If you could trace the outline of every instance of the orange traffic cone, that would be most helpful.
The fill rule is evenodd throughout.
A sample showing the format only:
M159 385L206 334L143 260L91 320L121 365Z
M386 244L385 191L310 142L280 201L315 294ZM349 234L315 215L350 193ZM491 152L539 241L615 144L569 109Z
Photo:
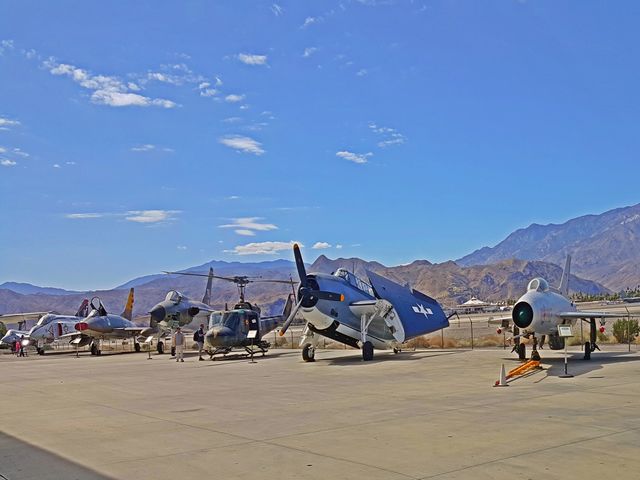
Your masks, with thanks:
M502 364L501 367L499 380L495 382L494 387L500 387L509 386L507 383L506 378L506 374L504 364Z

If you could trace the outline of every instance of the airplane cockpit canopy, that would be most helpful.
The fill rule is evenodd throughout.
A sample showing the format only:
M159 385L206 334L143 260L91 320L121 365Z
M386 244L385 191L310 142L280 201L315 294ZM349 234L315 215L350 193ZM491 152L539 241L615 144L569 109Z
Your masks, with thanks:
M353 286L358 289L372 296L375 296L372 288L369 284L365 282L355 275L344 268L338 268L333 275L345 280Z
M46 314L41 317L40 318L36 324L36 326L41 326L49 324L52 321L56 318L56 315L52 314Z
M171 291L167 293L165 300L168 301L178 304L177 303L181 302L182 296L179 292L175 291Z
M107 316L107 311L99 297L93 297L90 303L91 311L87 318L91 317L102 316Z
M539 278L535 278L529 282L527 289L529 291L535 291L544 292L549 290L549 285L547 281L545 279L538 277Z

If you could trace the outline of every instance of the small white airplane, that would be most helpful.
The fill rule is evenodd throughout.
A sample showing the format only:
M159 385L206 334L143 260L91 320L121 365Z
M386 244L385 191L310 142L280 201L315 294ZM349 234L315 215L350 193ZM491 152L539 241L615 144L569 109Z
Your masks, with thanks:
M548 337L549 345L552 350L564 349L566 339L558 334L558 325L575 325L579 320L589 323L590 329L589 341L585 342L584 356L586 360L590 359L592 351L599 349L596 342L598 330L596 326L596 319L600 320L599 332L604 333L604 326L607 318L620 318L629 316L624 314L612 312L578 311L574 303L568 298L568 284L570 273L571 256L568 256L558 289L551 287L544 278L535 278L529 282L526 293L520 297L514 306L510 317L492 319L488 322L501 325L497 332L501 334L504 329L513 331L515 344L514 349L523 361L526 357L526 349L525 344L520 342L520 337L533 338L533 349L531 358L535 360L540 358L538 351L538 336L541 340L540 346L544 345L544 338Z
M31 343L34 343L37 351L39 355L44 355L44 345L52 343L59 338L63 336L75 332L75 325L83 320L89 313L89 300L85 298L74 316L68 315L46 314L41 317L28 333L28 337Z

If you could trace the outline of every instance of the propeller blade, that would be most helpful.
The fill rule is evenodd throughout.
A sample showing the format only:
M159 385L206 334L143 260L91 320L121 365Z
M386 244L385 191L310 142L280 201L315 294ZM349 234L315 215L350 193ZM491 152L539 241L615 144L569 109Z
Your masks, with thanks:
M293 249L295 261L300 281L302 287L306 287L307 283L307 274L299 247L297 244L293 244Z
M312 296L317 298L323 300L335 301L340 302L344 301L344 295L333 292L313 290L309 290L305 292L305 296Z
M290 325L293 321L297 313L301 306L303 300L301 299L295 306L292 310L289 316L284 323L280 330L280 331L279 335L283 337Z

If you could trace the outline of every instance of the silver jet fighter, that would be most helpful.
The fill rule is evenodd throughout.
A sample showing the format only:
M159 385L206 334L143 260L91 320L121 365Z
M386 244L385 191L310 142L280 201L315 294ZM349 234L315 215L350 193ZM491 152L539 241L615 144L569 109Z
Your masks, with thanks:
M0 343L8 345L13 345L22 338L29 339L29 333L28 331L13 329L9 329L4 336L0 339Z
M306 362L314 361L318 337L322 336L362 350L363 361L373 360L374 349L393 349L397 354L405 341L449 326L448 318L436 300L420 292L400 285L372 272L367 272L370 284L365 282L341 267L332 275L317 273L307 274L298 245L294 243L293 250L300 281L297 303L280 331L283 336L299 311L307 323L300 344L303 348L302 357Z
M155 305L149 312L151 319L151 326L142 332L142 336L154 335L158 336L157 350L159 354L164 353L164 343L161 339L168 333L170 333L178 326L183 327L189 324L197 317L201 317L203 324L213 310L209 305L210 301L213 275L213 268L209 269L208 280L202 302L191 299L177 291L173 290L167 293L165 300ZM176 273L174 272L164 272L167 273ZM174 353L172 348L172 356Z
M109 314L98 297L94 297L90 303L91 310L88 316L83 321L79 322L74 326L77 332L69 335L74 338L71 343L79 346L91 344L91 355L101 355L101 341L105 339L133 339L136 353L141 350L140 344L138 343L137 338L146 327L138 326L131 321L134 299L134 289L131 287L125 308L121 315Z
M29 338L32 343L35 343L38 354L44 355L44 345L52 343L57 339L65 335L75 332L75 325L86 317L89 312L89 303L88 299L84 299L75 315L76 316L67 315L49 314L43 315L28 333Z
M540 358L538 350L538 336L541 340L540 347L544 344L545 337L548 337L549 345L552 350L564 349L565 343L565 338L558 335L558 325L574 325L579 321L587 322L590 327L590 336L589 341L585 342L584 357L587 360L591 358L591 353L600 347L596 344L598 329L596 323L597 318L600 323L600 332L604 332L604 326L607 318L620 318L630 316L621 313L589 311L579 311L573 302L568 298L571 258L568 254L559 287L552 288L544 278L534 278L529 282L526 293L518 299L513 308L511 317L492 319L490 323L499 324L498 333L502 333L502 329L508 329L513 331L514 349L523 361L526 357L526 349L525 344L520 342L520 337L533 338L533 349L531 358L535 360Z

